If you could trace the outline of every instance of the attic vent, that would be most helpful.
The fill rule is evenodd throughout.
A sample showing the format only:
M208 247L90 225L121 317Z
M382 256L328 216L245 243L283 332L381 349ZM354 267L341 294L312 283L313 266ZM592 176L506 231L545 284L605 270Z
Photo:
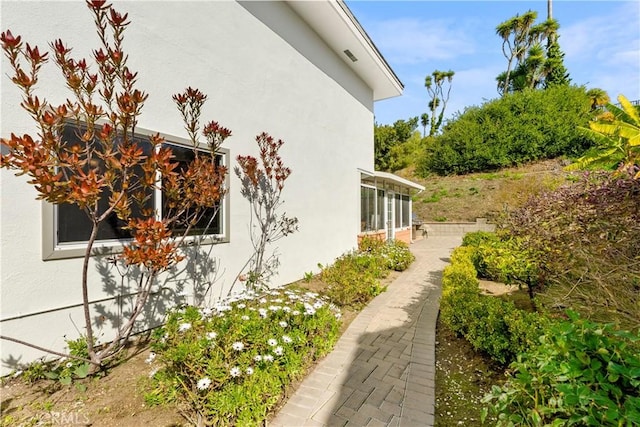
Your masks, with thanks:
M352 61L355 62L358 60L353 54L350 50L346 49L348 50L344 50L345 55Z

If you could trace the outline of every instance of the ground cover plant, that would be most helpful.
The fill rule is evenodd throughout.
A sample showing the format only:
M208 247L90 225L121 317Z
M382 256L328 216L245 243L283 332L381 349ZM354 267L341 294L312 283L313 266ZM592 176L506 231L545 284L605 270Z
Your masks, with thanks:
M632 333L619 330L612 324L602 324L581 319L576 313L569 311L569 321L557 323L545 331L539 345L524 353L512 364L505 385L493 387L482 401L490 406L483 412L483 420L489 412L498 419L496 426L524 425L537 426L549 425L558 426L580 425L589 426L625 426L640 425L640 332Z
M443 275L443 295L441 305L441 319L447 328L463 337L475 348L502 364L508 363L506 383L494 385L482 401L486 406L481 417L500 426L517 425L541 426L546 425L634 425L640 422L640 357L640 329L630 332L620 328L619 316L618 323L604 323L581 319L577 313L569 310L565 317L556 312L553 317L537 312L526 313L501 299L480 295L476 278L477 272L473 262L486 266L481 249L488 242L493 249L502 238L490 233L473 233L465 237L463 246L455 250ZM505 256L506 264L495 260L506 252L497 251L488 261L503 269L513 261L510 255Z
M282 399L283 393L291 382L300 378L314 361L331 350L338 336L340 312L337 307L315 293L287 290L276 290L263 294L246 294L223 302L209 310L190 306L173 311L168 317L165 325L154 332L150 362L159 368L153 371L151 391L146 393L146 401L151 404L177 402L188 408L183 413L192 425L262 425L267 416Z

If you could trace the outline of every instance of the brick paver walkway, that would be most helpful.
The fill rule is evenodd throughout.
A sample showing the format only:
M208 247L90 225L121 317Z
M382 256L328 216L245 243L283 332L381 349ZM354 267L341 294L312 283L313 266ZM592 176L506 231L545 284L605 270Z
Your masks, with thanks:
M379 426L416 427L432 426L434 422L435 388L435 329L438 312L442 269L447 265L450 251L461 243L461 236L433 236L410 245L417 260L391 284L386 291L377 297L357 316L337 343L335 349L321 361L290 398L274 419L269 423L269 427L333 426Z

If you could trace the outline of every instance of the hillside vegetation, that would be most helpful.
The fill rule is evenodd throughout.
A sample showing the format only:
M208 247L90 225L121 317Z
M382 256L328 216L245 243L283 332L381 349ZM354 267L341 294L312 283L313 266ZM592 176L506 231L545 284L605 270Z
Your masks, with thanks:
M413 197L413 209L419 219L429 222L459 222L474 221L478 218L486 218L493 222L505 211L521 206L529 197L542 191L556 188L574 178L575 174L563 170L564 161L558 159L530 163L517 167L503 169L495 172L473 173L465 175L456 175L442 176L434 175L424 178L415 175L415 168L406 168L395 173L423 185L426 189Z

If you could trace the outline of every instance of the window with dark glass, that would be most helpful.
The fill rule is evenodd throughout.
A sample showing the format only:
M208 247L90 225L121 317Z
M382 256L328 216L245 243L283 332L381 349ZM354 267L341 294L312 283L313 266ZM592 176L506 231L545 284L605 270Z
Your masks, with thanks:
M200 235L221 234L222 230L221 217L221 203L217 202L214 206L206 209L198 214L197 222L191 226L188 235ZM192 148L168 143L164 143L163 147L170 148L175 157L172 162L178 162L177 173L187 170L189 164L195 159L195 154ZM193 211L185 211L176 222L176 226L173 229L174 234L182 234L188 225L187 223L193 215ZM162 215L165 217L170 214L165 198L163 196L162 201ZM222 166L223 158L221 155L216 155L216 166ZM211 156L210 151L199 150L198 156Z
M60 204L55 207L54 220L56 231L56 244L72 244L85 242L89 240L92 225L86 213L76 205L68 204ZM225 201L221 201L213 208L207 209L190 231L190 235L217 235L222 234L222 206ZM108 241L127 240L132 238L131 234L125 227L125 222L117 218L114 212L99 225L97 241ZM178 170L184 170L194 157L192 148L172 143L166 143L165 146L171 149L179 165ZM156 200L163 200L161 191L149 190L141 207L135 203L131 203L132 217L140 217L142 209L154 211L156 207ZM81 143L78 135L86 129L69 122L63 129L63 137L69 147ZM147 136L136 134L133 139L138 146L142 148L145 155L150 155L152 147ZM105 191L99 202L100 212L106 210L108 206L110 193ZM217 154L216 159L217 166L223 164L225 156ZM166 214L166 209L163 203L160 215ZM143 174L142 168L140 167L134 173ZM203 155L211 155L205 150L201 150ZM176 227L173 232L180 232L180 227ZM185 212L184 217L188 216L190 212Z

